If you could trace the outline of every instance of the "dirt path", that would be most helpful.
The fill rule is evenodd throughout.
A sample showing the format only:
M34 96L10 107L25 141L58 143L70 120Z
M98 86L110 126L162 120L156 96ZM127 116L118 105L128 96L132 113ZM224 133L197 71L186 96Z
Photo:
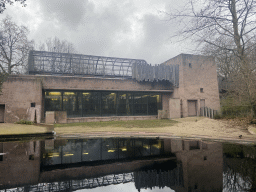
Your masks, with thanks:
M78 126L72 127L65 127L55 128L57 135L62 136L66 136L70 135L77 136L86 136L90 135L95 136L114 136L118 135L123 136L168 136L191 137L222 139L233 139L252 140L256 140L256 135L251 134L247 129L248 128L246 123L238 123L232 120L215 120L207 118L201 117L187 117L189 118L173 119L179 122L172 126L167 127L153 128L134 128L110 127L94 128ZM242 138L238 137L242 134Z

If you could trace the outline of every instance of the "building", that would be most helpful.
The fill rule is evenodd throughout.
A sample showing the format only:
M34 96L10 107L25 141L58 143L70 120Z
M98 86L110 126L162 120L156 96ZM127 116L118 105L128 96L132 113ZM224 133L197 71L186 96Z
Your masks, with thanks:
M177 56L159 65L154 66L148 65L146 61L133 59L106 57L72 54L32 51L29 56L28 69L28 75L10 75L7 80L3 85L2 92L0 96L0 122L15 122L23 119L40 122L44 122L51 118L51 113L47 111L55 111L52 117L52 121L59 122L74 122L95 121L118 120L141 119L156 119L158 116L166 118L175 118L200 115L200 108L206 106L216 110L220 108L216 68L214 58L202 56L183 54Z

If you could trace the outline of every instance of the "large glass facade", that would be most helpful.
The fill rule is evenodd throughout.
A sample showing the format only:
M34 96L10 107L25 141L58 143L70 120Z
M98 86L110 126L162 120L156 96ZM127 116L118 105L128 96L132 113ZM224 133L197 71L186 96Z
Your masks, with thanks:
M115 116L148 115L157 115L158 110L162 108L162 98L160 93L136 92L127 92L93 91L45 91L45 111L67 111L67 117L79 117L102 116Z

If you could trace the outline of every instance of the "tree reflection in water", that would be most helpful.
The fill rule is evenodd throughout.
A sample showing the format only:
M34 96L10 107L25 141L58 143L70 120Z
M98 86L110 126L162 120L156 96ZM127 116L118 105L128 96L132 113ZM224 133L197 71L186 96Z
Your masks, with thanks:
M224 159L223 176L223 191L246 191L255 192L256 190L256 161L255 157L256 155L256 150L255 146L238 145L230 144L223 144Z

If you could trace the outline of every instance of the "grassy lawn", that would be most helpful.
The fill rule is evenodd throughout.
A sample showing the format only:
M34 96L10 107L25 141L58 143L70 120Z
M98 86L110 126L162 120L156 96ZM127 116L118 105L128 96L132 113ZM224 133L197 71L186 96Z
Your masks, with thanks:
M87 122L79 123L61 124L55 124L55 127L75 127L73 126L87 127L96 128L107 127L134 128L153 128L171 126L178 122L177 121L166 119L162 119L160 120L139 120L121 121L113 121L95 122Z
M141 120L121 121L117 121L95 122L74 123L68 124L55 124L55 128L54 129L57 134L63 134L67 135L74 134L80 134L78 133L84 134L92 132L103 132L101 133L108 132L120 132L118 133L127 132L167 132L167 127L173 126L175 124L179 122L172 120L164 119L162 120Z
M18 124L7 123L3 123L1 124L0 125L0 135L6 135L23 134L28 134L43 133L47 132L47 128L39 126L32 125Z

